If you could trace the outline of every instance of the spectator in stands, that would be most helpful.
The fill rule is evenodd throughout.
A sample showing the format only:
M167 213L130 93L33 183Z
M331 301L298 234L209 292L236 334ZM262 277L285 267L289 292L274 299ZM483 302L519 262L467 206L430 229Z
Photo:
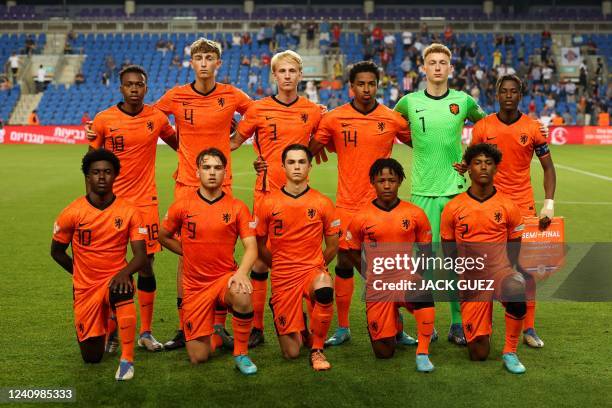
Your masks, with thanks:
M604 81L604 67L603 63L602 58L598 57L597 60L595 74L597 84L602 84Z
M241 39L242 45L250 45L252 44L252 40L251 36L249 32L244 32Z
M385 35L383 40L385 49L392 55L395 53L396 41L395 35L391 32L390 32Z
M341 29L340 25L336 23L333 27L332 30L332 37L331 46L334 47L338 47L339 45L341 33Z
M256 35L256 39L258 46L262 46L264 44L265 38L265 25L262 25L259 29Z
M451 44L454 38L453 30L450 24L447 24L444 31L444 40L446 44Z
M566 108L566 109L562 116L563 116L564 121L565 125L569 125L573 124L573 119L571 114L568 108Z
M306 96L311 102L315 103L319 103L319 97L317 88L312 80L309 80L306 85L305 92Z
M28 119L28 125L37 126L35 125L40 125L40 122L36 110L33 110L29 116Z
M279 19L274 26L274 30L275 40L276 45L275 48L279 46L281 39L285 34L285 28L283 23Z
M85 83L85 78L84 74L80 71L75 75L75 84L78 86L83 85L81 84Z
M108 87L110 84L110 78L107 72L103 72L102 75L101 80L103 85Z
M383 31L379 25L375 25L375 26L372 31L371 36L374 47L378 48L382 46L382 44L384 37Z
M406 30L402 32L402 42L405 53L412 45L413 43L413 33L410 31Z
M248 76L248 87L249 91L251 91L255 90L258 82L258 77L256 73L252 71L251 71Z
M598 126L606 126L604 127L610 126L610 115L605 104L602 103L600 106L600 112L598 115Z
M12 76L12 80L13 84L17 84L17 76L19 68L20 62L19 58L16 53L17 52L12 52L12 53L8 60L9 62Z
M542 79L542 72L540 67L538 64L534 64L536 65L533 65L530 72L530 76L532 80L533 84L537 85L541 83Z
M586 91L587 85L587 77L588 73L586 63L587 62L583 60L583 62L580 67L579 76L579 80L580 92L583 93Z
M64 47L64 54L68 54L69 55L73 53L72 46L71 42L68 40L66 40Z
M542 79L545 84L550 84L552 80L553 70L550 65L544 65L541 70L542 74Z
M333 78L336 79L343 79L344 73L344 68L340 58L336 57L333 67Z
M251 59L251 63L250 66L252 67L259 68L261 67L261 63L259 58L254 54Z
M311 49L314 48L314 43L316 31L316 23L313 22L315 21L311 21L307 23L306 29L307 49Z
M424 21L420 26L420 39L421 41L425 41L429 40L429 33L427 24Z
M91 119L88 112L86 111L85 111L82 116L81 120L81 124L84 125L85 125L92 120Z
M162 51L164 54L164 56L166 51L167 53L167 44L165 40L161 38L157 41L156 46L156 50L158 51Z
M389 101L392 106L396 104L399 99L400 95L400 92L398 87L394 84L392 84L389 90Z
M46 71L42 64L38 67L36 78L36 91L37 93L44 92L46 83Z
M406 73L412 70L412 62L409 56L405 56L404 59L400 65L400 67L404 73Z
M364 56L364 60L372 60L376 52L375 48L370 37L365 40L365 43L363 52Z
M116 68L116 63L114 59L111 55L107 55L105 59L105 63L107 70L107 75L108 75L110 79L114 74L117 67Z
M0 76L0 91L6 91L11 89L11 84L8 79L6 75L2 74Z
M337 107L341 104L341 102L335 92L332 92L328 100L327 106L329 110L335 109Z
M25 53L30 56L33 54L36 48L36 44L34 40L31 35L27 35L26 39L25 40Z
M179 68L182 66L182 62L179 56L180 55L174 55L174 56L171 62L171 66Z
M187 43L184 48L183 52L184 54L184 58L191 58L191 44L189 43Z
M502 54L500 50L497 47L493 53L493 68L494 68L498 67L501 63Z
M382 68L386 71L389 63L391 60L391 55L386 48L381 52L380 56Z
M559 112L555 112L552 118L551 124L553 125L551 126L561 126L565 125L565 121L563 117Z
M291 36L298 47L299 47L301 34L302 27L300 23L297 19L294 19L292 24L291 25L290 29L291 33Z
M263 54L262 57L261 61L263 66L270 66L271 61L271 57L267 54Z
M249 67L251 64L249 57L246 55L244 55L241 60L241 65Z
M553 117L552 111L549 107L545 106L544 107L540 113L540 117L539 119L545 126L549 126L552 122L552 115Z
M67 37L68 41L72 42L76 41L77 37L77 36L75 32L71 30L67 35Z
M327 42L331 41L330 33L330 29L329 22L324 18L320 21L319 28L319 40L322 41L327 41Z
M167 40L166 45L167 50L171 52L174 52L175 48L175 44L170 40Z

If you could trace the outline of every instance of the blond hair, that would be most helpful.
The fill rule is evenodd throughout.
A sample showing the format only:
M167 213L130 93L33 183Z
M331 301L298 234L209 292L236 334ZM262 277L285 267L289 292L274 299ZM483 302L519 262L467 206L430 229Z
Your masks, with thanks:
M271 66L272 72L275 72L277 66L283 60L287 60L295 64L299 67L299 71L301 72L303 67L303 62L301 56L297 53L291 50L285 50L287 51L280 52L274 55L271 60Z
M429 54L436 53L442 53L448 56L449 60L450 59L452 58L452 54L449 48L442 44L438 43L432 43L424 49L423 54L423 62Z
M222 51L221 45L217 42L203 38L199 38L191 44L190 55L192 56L197 53L215 53L220 60Z

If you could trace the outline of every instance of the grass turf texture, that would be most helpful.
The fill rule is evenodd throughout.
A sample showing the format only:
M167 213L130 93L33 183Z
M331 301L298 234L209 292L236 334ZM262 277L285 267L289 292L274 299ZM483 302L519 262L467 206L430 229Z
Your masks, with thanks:
M260 369L256 376L247 379L234 369L231 353L218 352L210 362L194 367L190 365L184 350L152 354L137 349L135 361L135 380L118 384L113 378L118 362L117 357L106 357L99 365L85 365L80 357L73 327L71 279L48 255L53 221L64 206L83 193L83 177L80 171L80 160L86 148L82 146L8 146L0 147L0 159L3 164L3 192L0 199L3 249L0 253L3 281L0 291L1 330L0 387L75 387L78 405L112 405L177 406L182 404L217 406L243 405L254 406L372 406L376 405L445 406L603 406L608 404L612 389L612 372L609 361L610 303L543 302L538 305L537 328L547 347L537 351L520 344L518 354L528 370L524 376L513 376L503 369L500 355L503 345L504 321L501 307L496 306L490 360L478 363L469 361L466 350L446 342L449 319L448 304L437 304L436 324L442 340L431 347L431 360L437 366L434 373L425 375L415 372L414 349L399 347L393 360L377 361L373 356L366 331L364 305L360 300L359 278L351 312L353 340L346 345L326 350L326 354L333 366L331 372L317 373L309 368L306 350L297 361L284 361L280 355L269 312L266 307L266 344L252 351L251 356ZM566 235L571 242L612 242L611 182L559 168L556 213L567 218ZM157 256L155 266L158 290L153 326L155 336L162 342L173 337L177 325L175 276L177 256L165 251ZM565 146L552 148L555 163L611 177L610 158L612 147ZM254 155L251 147L243 147L233 154L234 194L251 206L254 177L251 165ZM170 177L176 165L176 155L166 147L159 147L157 173L161 216L172 199L173 182ZM328 194L336 191L335 155L328 164L314 167L311 174L312 186ZM540 165L534 161L533 180L538 201L543 197ZM408 167L411 155L410 148L395 147L394 156ZM406 330L414 335L415 325L412 316L404 312ZM409 181L401 190L402 197L409 197ZM588 204L567 204L563 202L592 202Z

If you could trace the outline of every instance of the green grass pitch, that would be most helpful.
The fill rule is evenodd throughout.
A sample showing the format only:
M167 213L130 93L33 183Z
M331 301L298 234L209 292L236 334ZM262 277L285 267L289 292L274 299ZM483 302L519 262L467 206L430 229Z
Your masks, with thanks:
M353 341L326 353L334 368L330 372L316 373L308 365L306 351L298 361L286 362L280 355L269 312L266 308L266 344L250 353L260 372L247 379L235 371L230 353L218 352L210 362L196 367L190 366L184 350L154 354L136 351L134 380L126 383L114 382L117 357L106 357L99 365L85 365L81 360L72 324L71 277L50 259L49 250L53 222L60 210L85 190L79 164L86 146L4 146L0 147L2 190L0 205L2 247L0 259L3 280L0 289L0 345L0 387L75 387L78 405L173 406L191 405L212 406L428 406L432 407L517 406L609 406L612 393L612 371L610 363L610 322L612 303L542 302L538 305L537 328L547 347L538 351L519 345L519 356L527 368L526 375L514 376L504 371L500 356L503 343L503 317L500 307L496 307L491 357L487 362L469 362L466 349L449 344L444 337L449 324L448 304L437 305L436 325L443 338L431 346L431 359L437 370L426 376L415 371L414 348L400 348L392 360L378 362L373 356L366 331L364 309L357 288L351 311ZM553 148L553 160L564 167L557 168L556 214L567 217L566 237L569 242L612 242L612 147L566 146ZM173 336L177 325L175 279L177 258L166 250L156 258L155 269L159 288L153 326L155 336L163 342ZM254 177L251 164L255 154L246 145L233 154L234 194L251 206ZM171 201L176 155L166 147L158 148L157 176L162 216ZM332 196L336 189L335 155L327 165L315 166L311 174L312 186ZM532 172L537 200L543 199L541 169L535 161ZM408 167L411 157L410 149L396 146L394 156ZM404 314L407 331L414 334L416 326L409 313ZM401 190L402 197L409 197L409 182ZM598 178L575 170L606 176Z

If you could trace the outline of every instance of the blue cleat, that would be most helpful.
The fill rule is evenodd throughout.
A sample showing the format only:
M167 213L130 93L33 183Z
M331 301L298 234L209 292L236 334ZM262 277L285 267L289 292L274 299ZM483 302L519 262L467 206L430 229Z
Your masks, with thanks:
M510 373L517 374L522 374L526 372L526 368L524 366L520 361L516 353L504 353L502 359L503 357L503 362L505 367Z
M118 368L115 375L115 379L118 381L122 381L131 380L134 376L134 370L133 363L122 359Z
M530 347L535 348L540 348L544 347L544 343L542 339L537 335L534 328L528 328L527 330L523 331L523 342Z
M416 365L417 371L426 373L431 372L434 370L434 366L429 359L429 356L426 354L417 354L416 357Z
M351 338L350 328L338 327L335 333L330 338L325 341L324 346L337 346L342 344L350 340Z
M251 360L247 355L240 355L234 357L236 367L242 374L247 375L253 375L257 373L257 367Z
M448 341L457 345L466 346L467 342L465 336L462 325L461 323L455 323L450 326L448 337Z
M403 331L397 333L396 338L397 343L406 346L413 346L417 344L418 342L417 340Z

